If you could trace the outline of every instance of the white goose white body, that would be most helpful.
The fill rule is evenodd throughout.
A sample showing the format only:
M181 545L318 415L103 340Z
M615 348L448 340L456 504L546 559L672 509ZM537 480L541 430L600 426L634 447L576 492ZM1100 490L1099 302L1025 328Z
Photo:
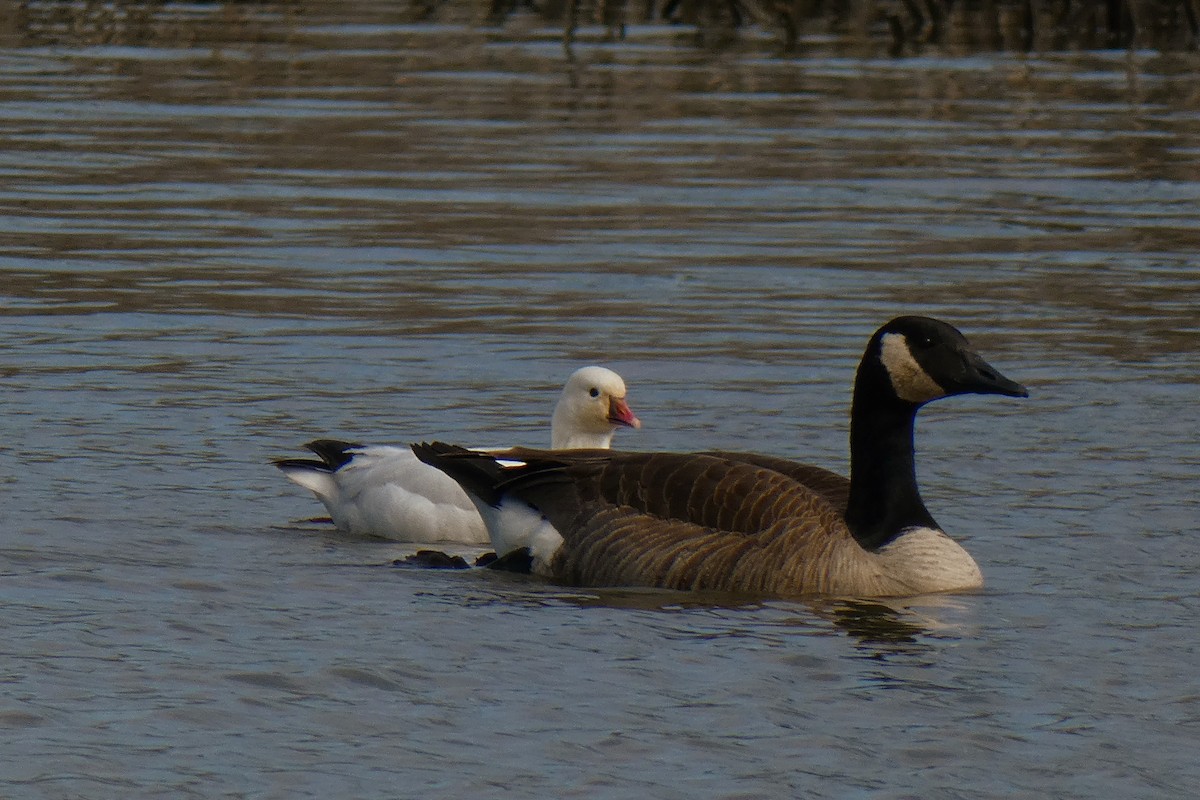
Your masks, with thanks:
M352 458L345 465L333 471L282 468L290 480L311 490L326 507L335 526L344 533L409 541L473 544L487 541L487 532L479 515L462 489L442 473L420 462L408 446L362 446L346 451Z
M441 471L418 460L409 446L347 445L340 449L337 461L323 460L281 459L274 462L291 481L312 491L327 509L336 527L342 532L414 543L484 544L489 541L488 531L473 502L454 480ZM617 427L640 427L640 422L625 403L626 387L621 377L609 369L593 366L577 370L566 383L555 408L551 428L552 449L609 448ZM309 446L324 457L320 448Z

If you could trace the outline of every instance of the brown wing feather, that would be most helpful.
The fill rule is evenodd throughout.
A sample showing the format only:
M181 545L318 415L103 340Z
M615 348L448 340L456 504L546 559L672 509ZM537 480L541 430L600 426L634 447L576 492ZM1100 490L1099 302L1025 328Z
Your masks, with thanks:
M826 480L825 494L766 464L777 461L795 468L803 465L764 457L761 467L745 457L724 454L548 453L523 452L516 454L529 460L529 472L513 480L511 488L541 510L565 539L549 566L551 574L568 583L591 586L640 586L795 594L838 592L836 581L868 568L864 553L851 536L842 519L844 505L835 505L837 482Z
M715 456L656 453L643 454L621 453L602 459L575 459L573 455L554 454L564 462L563 476L577 489L579 503L598 501L611 505L625 506L655 518L690 522L704 527L736 533L754 533L789 511L790 505L798 499L807 504L814 493L782 473ZM527 483L521 482L521 492L528 496Z
M806 486L822 495L844 515L848 500L850 483L849 479L827 469L774 456L751 453L714 451L707 454L751 464L779 472Z

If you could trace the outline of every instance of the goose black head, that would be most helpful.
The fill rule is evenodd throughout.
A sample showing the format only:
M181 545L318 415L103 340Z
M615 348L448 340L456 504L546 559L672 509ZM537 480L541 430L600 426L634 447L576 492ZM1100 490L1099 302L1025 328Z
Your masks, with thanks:
M1025 387L1003 376L970 347L965 337L951 325L932 318L916 316L903 316L892 320L877 331L867 349L863 367L871 360L877 361L896 396L901 400L918 406L938 398L969 393L1027 397L1028 393Z

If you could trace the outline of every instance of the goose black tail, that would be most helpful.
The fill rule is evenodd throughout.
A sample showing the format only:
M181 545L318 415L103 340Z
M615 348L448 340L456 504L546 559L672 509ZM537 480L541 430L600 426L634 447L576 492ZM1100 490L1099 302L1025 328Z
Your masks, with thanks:
M275 459L271 461L273 465L285 472L319 472L328 474L334 471L324 462L310 459L292 458L286 458L284 459Z
M319 439L308 443L304 446L317 455L330 471L336 471L351 461L354 456L353 450L361 449L364 445L332 439Z

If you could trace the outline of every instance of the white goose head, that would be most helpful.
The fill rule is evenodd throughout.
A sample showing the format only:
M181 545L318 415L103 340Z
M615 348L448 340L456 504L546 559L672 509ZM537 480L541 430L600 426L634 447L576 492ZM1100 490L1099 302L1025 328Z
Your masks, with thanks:
M626 386L621 377L611 370L596 365L578 369L567 381L555 409L552 420L552 449L609 448L615 431L620 427L640 428L641 423L626 403Z

